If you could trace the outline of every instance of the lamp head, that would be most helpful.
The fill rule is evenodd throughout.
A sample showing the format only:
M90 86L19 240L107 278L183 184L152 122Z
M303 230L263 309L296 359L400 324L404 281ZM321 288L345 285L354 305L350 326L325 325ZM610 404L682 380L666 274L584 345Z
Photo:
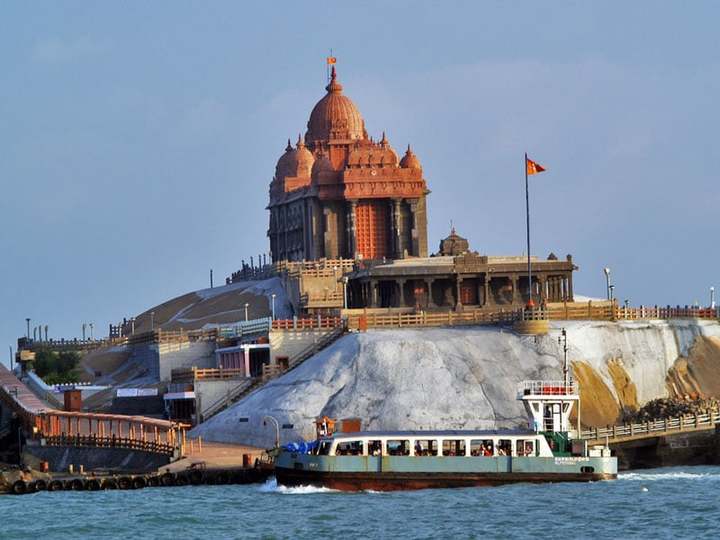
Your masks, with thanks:
M604 270L605 275L608 276L610 275L611 271L609 267L605 267Z

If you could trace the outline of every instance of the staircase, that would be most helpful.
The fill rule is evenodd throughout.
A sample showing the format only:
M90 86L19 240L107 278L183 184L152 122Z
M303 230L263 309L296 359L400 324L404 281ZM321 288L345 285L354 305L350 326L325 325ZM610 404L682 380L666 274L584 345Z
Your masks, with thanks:
M325 335L290 359L287 370L280 372L269 377L255 377L238 386L221 399L210 406L203 415L203 422L240 400L246 397L269 382L295 368L311 357L337 340L345 333L345 326L343 325L333 329L332 331Z

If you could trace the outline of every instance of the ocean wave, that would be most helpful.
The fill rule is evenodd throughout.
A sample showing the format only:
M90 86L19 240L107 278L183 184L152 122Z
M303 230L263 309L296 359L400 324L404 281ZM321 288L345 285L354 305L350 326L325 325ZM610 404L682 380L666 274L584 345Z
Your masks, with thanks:
M267 493L276 493L294 495L300 495L326 493L336 493L339 491L328 488L312 486L309 485L303 486L290 487L277 484L277 480L275 478L271 478L258 488L260 492Z
M720 480L720 474L716 473L696 473L677 471L676 472L656 473L622 473L618 475L618 480L637 481L651 481L674 480L680 479L695 480Z

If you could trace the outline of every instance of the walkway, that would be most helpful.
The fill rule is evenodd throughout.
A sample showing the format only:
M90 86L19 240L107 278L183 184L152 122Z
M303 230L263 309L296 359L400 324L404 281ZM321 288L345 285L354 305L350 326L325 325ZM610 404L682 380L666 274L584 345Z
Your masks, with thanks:
M36 440L42 439L47 446L108 447L123 448L170 455L182 452L184 433L183 427L173 422L140 416L131 416L95 413L70 412L49 408L21 381L1 363L0 365L0 401L18 415L24 427L27 437Z
M720 422L720 411L711 411L704 414L687 415L673 418L668 418L640 423L593 428L582 431L582 438L588 441L589 445L609 444L660 437L664 436L708 430L714 430Z

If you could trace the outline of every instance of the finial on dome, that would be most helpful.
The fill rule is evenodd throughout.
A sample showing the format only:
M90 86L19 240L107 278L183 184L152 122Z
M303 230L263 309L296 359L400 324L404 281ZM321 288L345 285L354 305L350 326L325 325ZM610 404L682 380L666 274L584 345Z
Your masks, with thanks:
M326 87L326 91L330 93L341 93L343 88L341 84L337 80L337 75L336 70L333 64L331 72L331 78L330 82Z
M287 146L285 150L286 152L290 152L293 149L291 143L290 138L288 138L287 142Z
M299 132L296 146L297 148L304 147L304 142L300 133Z
M383 131L382 134L381 144L387 144L387 139L385 131Z
M410 144L408 144L407 150L405 154L399 163L400 167L405 168L420 169L422 168L418 159L414 154L411 149Z

